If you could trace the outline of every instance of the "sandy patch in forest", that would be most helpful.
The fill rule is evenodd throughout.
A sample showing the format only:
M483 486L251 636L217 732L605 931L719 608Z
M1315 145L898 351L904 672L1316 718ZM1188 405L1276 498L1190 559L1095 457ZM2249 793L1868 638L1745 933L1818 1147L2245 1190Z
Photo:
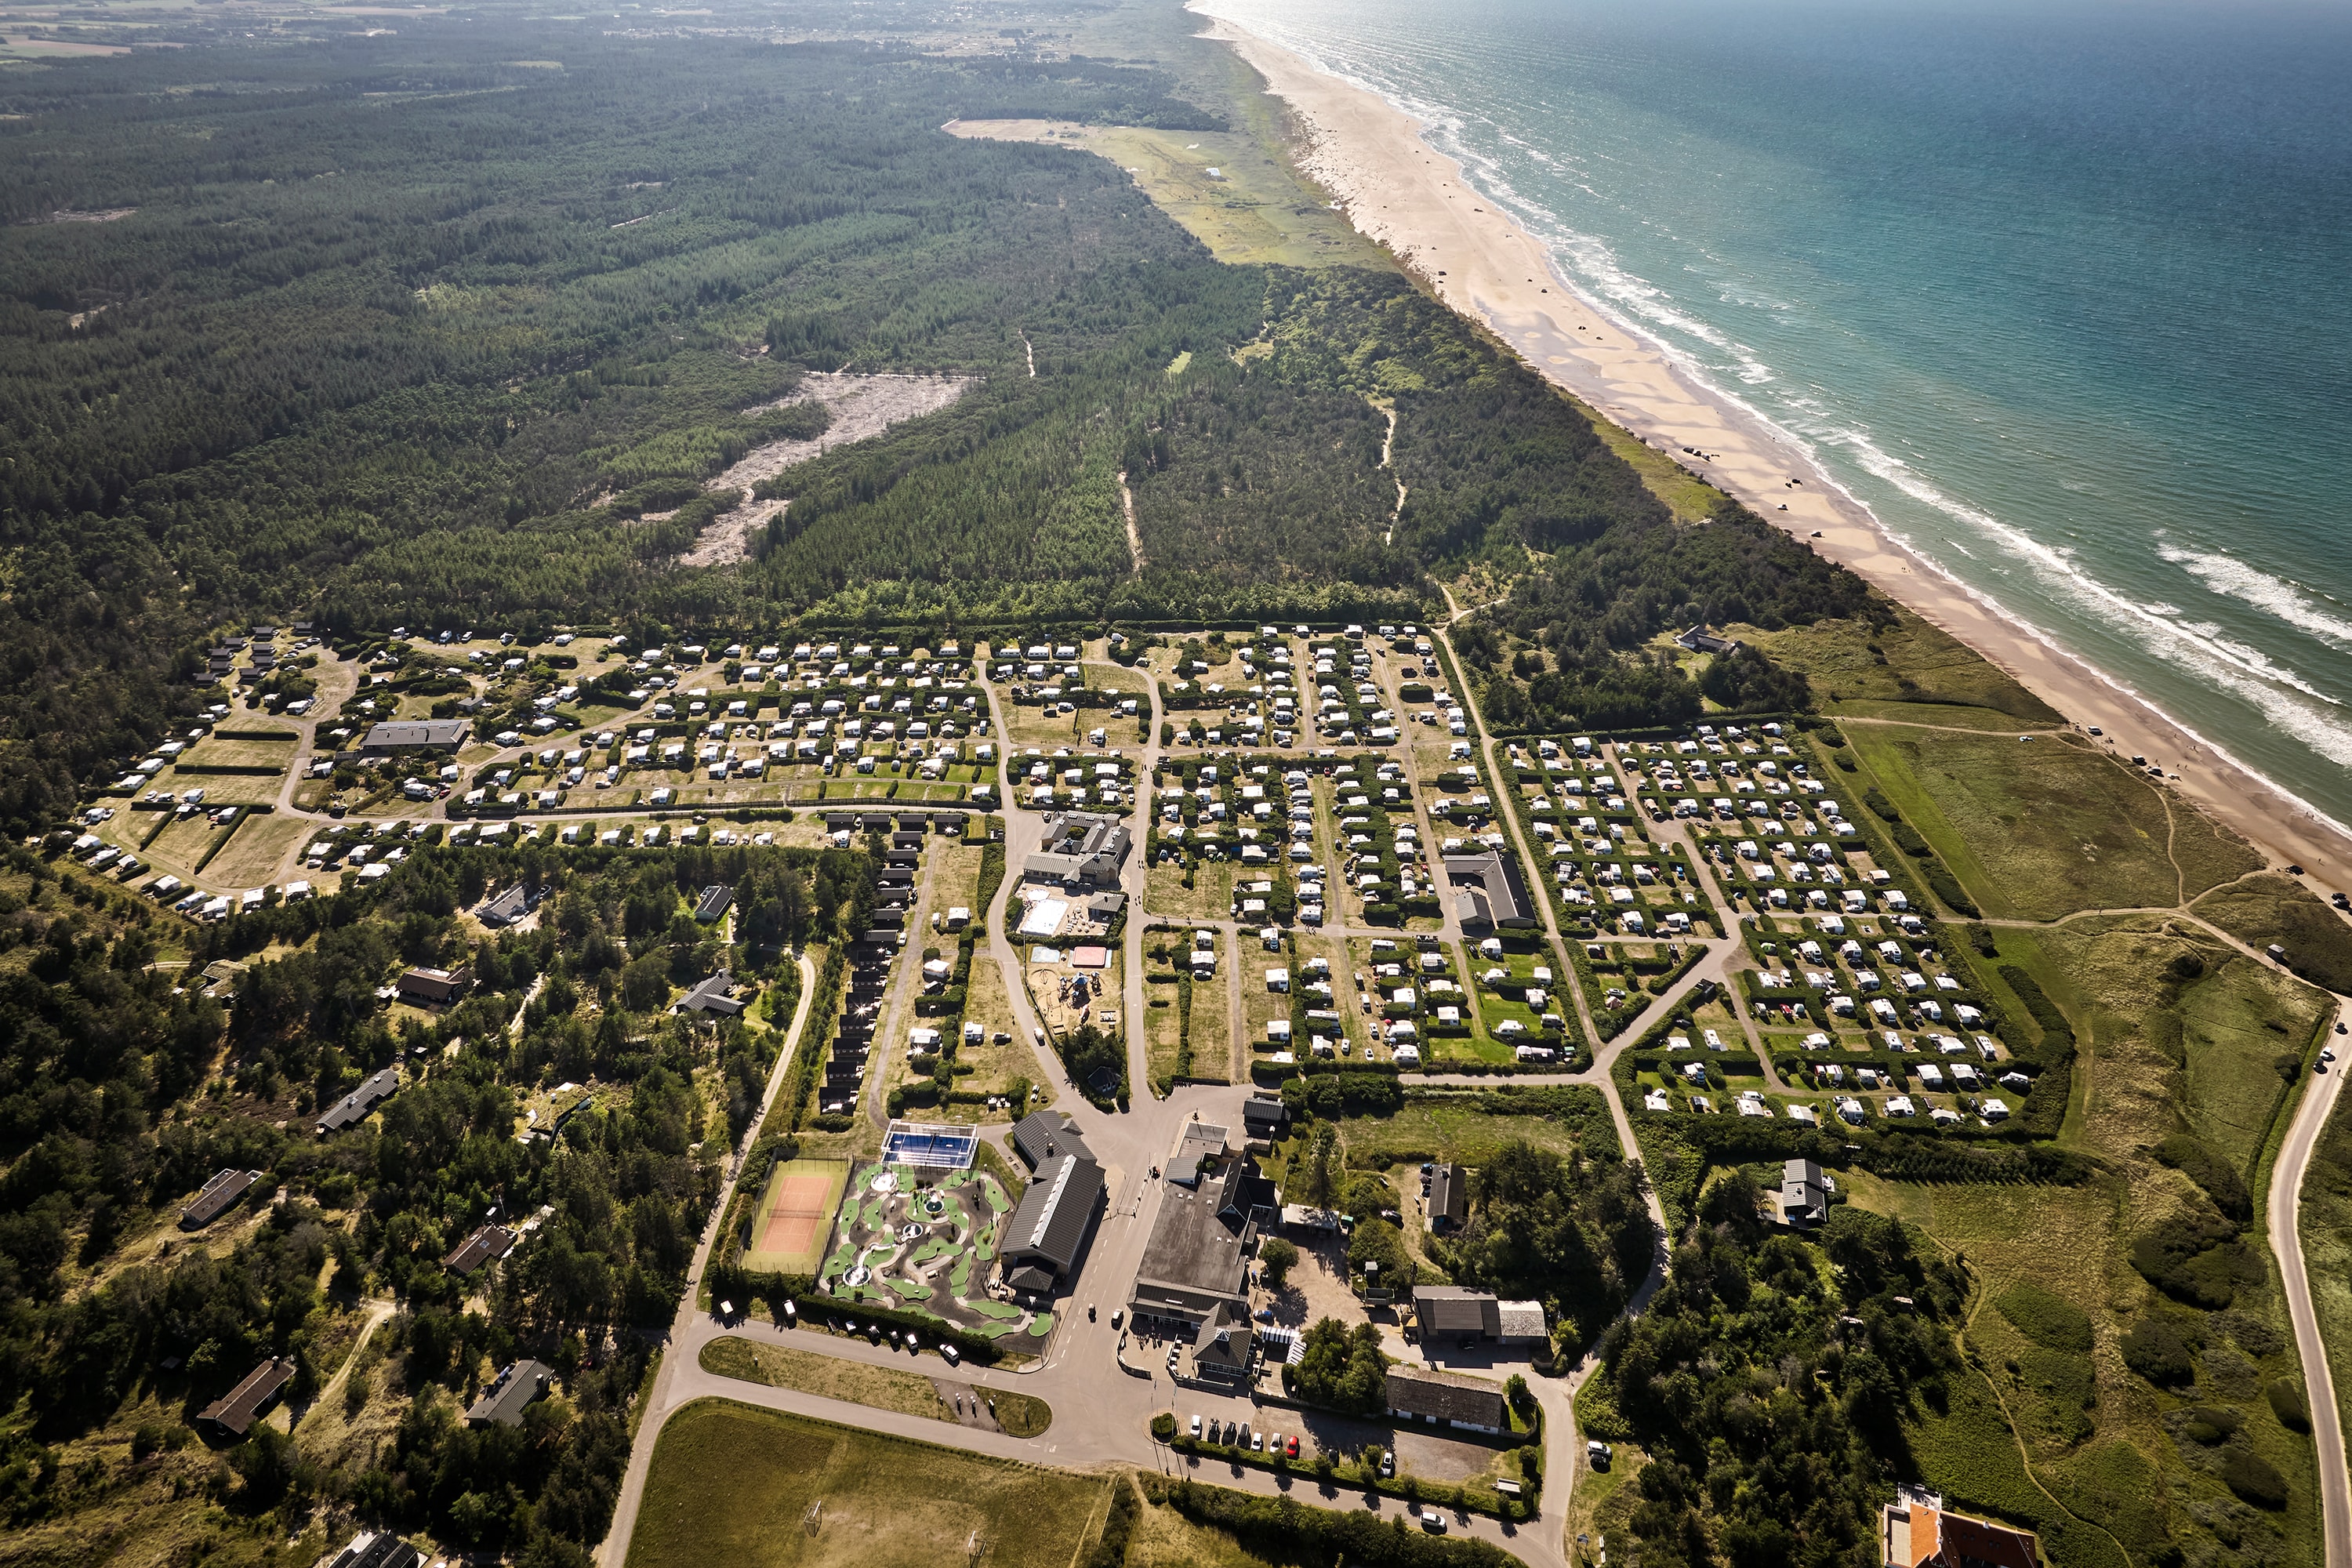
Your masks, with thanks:
M813 398L824 404L832 413L832 424L815 439L783 439L758 447L710 482L710 489L740 489L748 498L758 484L835 447L877 437L899 423L950 406L977 379L969 377L810 373L788 403ZM683 566L721 566L750 559L752 533L786 508L787 500L752 499L711 521L678 563Z

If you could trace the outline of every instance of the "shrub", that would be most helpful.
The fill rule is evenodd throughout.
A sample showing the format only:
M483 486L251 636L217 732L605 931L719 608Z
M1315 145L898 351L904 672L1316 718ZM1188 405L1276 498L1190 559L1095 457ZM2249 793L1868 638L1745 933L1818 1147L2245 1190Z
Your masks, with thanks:
M2293 1379L2283 1378L2272 1382L2265 1389L2265 1395L2274 1414L2283 1426L2293 1431L2305 1432L2310 1429L2311 1415L2304 1392Z
M2093 1334L2090 1318L2075 1305L2032 1283L2021 1283L1995 1300L1996 1310L2030 1340L2053 1351L2085 1354L2092 1349Z
M1165 1444L1172 1441L1176 1431L1176 1418L1171 1413L1163 1411L1154 1415L1150 1423L1151 1435L1156 1441Z
M2245 1501L2265 1509L2276 1510L2284 1508L2288 1496L2284 1479L2271 1464L2244 1448L2231 1448L2224 1453L2218 1469L2221 1478L2231 1490Z
M2251 1198L2238 1171L2222 1154L2192 1135L2177 1132L2159 1142L2154 1151L2158 1159L2168 1166L2183 1171L2205 1191L2226 1216L2242 1225L2252 1218Z
M2121 1350L2128 1368L2156 1384L2175 1386L2191 1382L2196 1374L2189 1344L2180 1332L2164 1318L2149 1316L2123 1338Z
M1286 1239L1278 1237L1266 1239L1258 1249L1258 1261L1269 1283L1276 1289L1281 1289L1289 1269L1296 1266L1299 1258L1297 1248Z

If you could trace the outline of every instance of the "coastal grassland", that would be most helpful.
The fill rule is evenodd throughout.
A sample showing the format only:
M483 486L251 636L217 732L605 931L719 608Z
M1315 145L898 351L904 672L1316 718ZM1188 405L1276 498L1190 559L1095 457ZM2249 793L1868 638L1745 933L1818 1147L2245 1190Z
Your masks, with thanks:
M947 1393L930 1376L893 1367L878 1366L731 1335L709 1342L699 1354L701 1368L718 1375L802 1392L902 1414L955 1424ZM1040 1436L1052 1423L1052 1411L1046 1402L1025 1394L992 1392L1000 1423L1010 1435L1024 1437Z
M2262 872L2210 892L2194 905L2195 912L2253 947L2263 950L2274 943L2284 947L2286 964L2302 977L2337 992L2352 992L2352 926L2298 882L2279 873Z
M2342 1420L2352 1426L2352 1098L2340 1097L2315 1149L2303 1192L2299 1231L2315 1313Z
M1987 914L1994 918L2049 920L2095 908L2172 907L2212 884L2190 882L2172 847L2191 845L2200 877L2218 878L2231 862L2229 846L2238 849L2237 871L2254 869L2260 859L2183 803L2168 803L2158 788L2073 738L2054 733L2021 742L2011 734L1965 733L1875 721L1849 721L1841 726L1861 762L1863 779L1878 788L1938 853Z
M1675 522L1692 526L1709 520L1727 498L1725 492L1693 473L1668 454L1656 449L1571 395L1563 395L1591 424L1605 444L1640 477L1645 488L1665 506Z
M696 1568L717 1560L760 1568L932 1568L977 1533L987 1542L986 1561L1010 1568L1066 1568L1099 1525L1109 1483L1105 1478L1054 1472L718 1400L704 1400L674 1415L656 1444L627 1562L631 1568Z
M1893 620L1885 626L1858 618L1833 618L1770 632L1741 626L1735 634L1758 645L1777 662L1808 676L1817 699L1842 711L1838 704L1895 702L1987 709L2009 716L2008 722L2033 727L2061 726L2064 719L1979 653L1902 605L1881 600Z
M2054 1563L2116 1562L2109 1538L2139 1562L2171 1541L2193 1562L2226 1544L2248 1562L2300 1563L2316 1550L2315 1470L2308 1439L2279 1413L2300 1380L2277 1278L2260 1224L2263 1168L2291 1096L2276 1059L2311 1049L2325 998L2178 922L2145 916L2087 920L2031 934L2000 931L2001 959L2028 969L2067 1013L2081 1046L2074 1068L2077 1102L2063 1141L2098 1162L2090 1179L2072 1187L1920 1184L1842 1173L1850 1202L1905 1219L1973 1271L1966 1348L1983 1384L1959 1388L1942 1409L1915 1413L1914 1450L1925 1477L1967 1500L2042 1524ZM2013 1474L1992 1436L1996 1420L2010 1427L2032 1475ZM2257 1500L2269 1476L2284 1489L2284 1507ZM2037 1510L2027 1485L2055 1500Z

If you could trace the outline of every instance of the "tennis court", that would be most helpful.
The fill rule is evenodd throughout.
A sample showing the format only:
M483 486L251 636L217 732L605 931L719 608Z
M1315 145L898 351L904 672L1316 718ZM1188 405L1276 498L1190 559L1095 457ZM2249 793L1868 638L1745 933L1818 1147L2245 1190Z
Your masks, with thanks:
M927 1124L893 1121L887 1130L881 1156L884 1164L923 1170L962 1170L970 1168L975 1155L978 1132L974 1127L946 1124Z
M845 1161L798 1159L775 1164L770 1174L752 1220L751 1236L740 1262L748 1271L814 1276L824 1260L833 1217L851 1169Z

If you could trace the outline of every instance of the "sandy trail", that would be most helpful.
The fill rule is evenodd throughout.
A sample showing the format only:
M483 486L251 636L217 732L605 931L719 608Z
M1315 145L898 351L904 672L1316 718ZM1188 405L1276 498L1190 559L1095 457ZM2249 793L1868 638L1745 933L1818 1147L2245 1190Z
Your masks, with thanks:
M1681 373L1652 342L1626 331L1570 290L1538 244L1463 178L1456 164L1422 142L1420 122L1371 92L1316 70L1301 58L1222 19L1203 17L1207 36L1230 44L1292 108L1307 138L1299 163L1368 237L1387 247L1443 301L1488 327L1541 373L1989 658L2077 724L2100 726L2120 752L2160 762L2179 790L2257 845L2275 863L2337 871L2318 883L2339 886L2352 871L2352 837L2161 713L2117 680L2052 644L1898 542L1811 460L1752 414Z
M833 448L878 436L898 423L938 411L953 404L974 381L970 377L810 373L793 395L770 406L814 398L831 409L833 422L823 435L812 440L783 439L756 448L713 480L709 489L741 489L748 499L757 484ZM710 521L678 564L692 567L722 566L750 558L754 531L788 506L785 500L751 499Z

